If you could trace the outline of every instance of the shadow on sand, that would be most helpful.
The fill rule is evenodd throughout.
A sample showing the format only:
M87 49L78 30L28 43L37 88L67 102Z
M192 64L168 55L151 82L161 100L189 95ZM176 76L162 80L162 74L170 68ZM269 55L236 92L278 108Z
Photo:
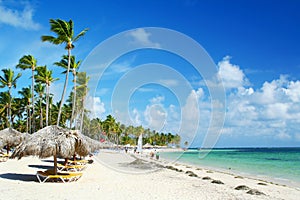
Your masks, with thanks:
M26 174L10 173L3 173L5 174L0 174L0 178L12 180L17 180L31 182L37 182L37 179L35 175L31 174Z
M28 165L28 167L42 169L49 170L47 169L52 169L53 167L54 166L42 165Z

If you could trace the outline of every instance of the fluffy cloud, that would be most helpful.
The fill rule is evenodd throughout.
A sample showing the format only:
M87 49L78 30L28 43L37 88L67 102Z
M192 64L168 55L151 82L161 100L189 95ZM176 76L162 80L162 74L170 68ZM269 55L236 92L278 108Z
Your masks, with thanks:
M219 69L218 74L221 78L223 82L224 87L227 88L231 89L232 88L237 88L242 86L247 82L245 78L245 76L243 72L239 67L239 66L231 64L230 62L230 58L231 57L227 56L223 58L223 60L218 63Z
M209 93L201 88L197 88L190 91L185 100L184 106L172 105L167 106L167 96L157 96L150 99L144 111L136 111L135 116L139 116L136 121L140 122L144 126L159 131L177 133L182 137L182 142L187 141L197 146L205 145L203 141L209 140L207 144L211 147L218 138L218 134L214 134L214 130L218 130L223 123L224 110L226 109L225 122L220 134L228 141L231 137L236 141L250 138L254 141L262 142L261 144L269 145L276 144L281 141L285 142L300 141L300 134L298 133L300 121L300 81L290 81L287 76L282 75L277 79L266 82L260 87L255 88L251 87L247 87L248 83L247 78L240 67L229 62L229 57L225 57L219 64L219 70L218 75L223 79L225 87L228 89L226 93L226 106L217 102L212 102ZM214 108L216 124L212 124L212 108ZM239 144L234 145L239 146Z
M288 84L287 88L284 89L284 91L289 98L294 102L296 103L298 102L299 104L300 100L300 81L295 81L297 82L292 81Z
M186 103L182 108L182 113L181 126L180 135L187 139L191 144L191 141L196 135L200 127L199 128L200 114L199 100L204 94L202 87L197 90L192 90L187 98Z
M30 30L37 30L41 27L40 26L38 23L34 22L32 18L33 16L34 11L32 7L28 4L26 4L23 10L23 11L14 10L6 7L0 2L0 23L11 25L11 26L18 27Z
M101 116L105 113L105 106L103 102L101 101L100 97L94 97L88 96L86 101L86 105L87 109L91 111L92 118L93 117L97 117L101 119L105 116Z
M145 46L151 46L158 47L160 46L159 43L154 43L156 42L151 41L150 37L151 35L151 33L146 32L146 30L142 28L137 28L139 29L136 29L130 32L129 34L134 40L134 42L140 45Z
M137 109L133 109L131 116L132 116L131 119L133 120L131 120L133 123L133 125L138 126L140 126L142 123L140 118L141 118L139 113Z
M146 109L144 113L145 118L147 125L148 128L158 131L164 130L163 129L166 123L167 114L162 104L150 104L152 105L147 105Z

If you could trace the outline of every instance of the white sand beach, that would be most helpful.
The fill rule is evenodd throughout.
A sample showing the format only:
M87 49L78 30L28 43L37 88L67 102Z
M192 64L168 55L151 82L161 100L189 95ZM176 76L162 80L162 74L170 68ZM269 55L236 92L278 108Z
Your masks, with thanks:
M143 158L144 160L137 160L129 154L105 150L101 150L98 155L93 156L94 163L88 165L84 171L82 176L77 182L67 183L39 183L35 175L36 171L47 169L53 165L51 158L41 160L34 157L26 157L19 160L15 159L0 163L0 199L10 200L11 199L68 199L72 200L81 199L188 199L259 199L299 199L300 193L300 188L286 186L255 179L243 177L238 177L232 174L228 174L176 163L172 164L161 162L153 161L148 158ZM246 193L252 189L258 190L264 195L253 195ZM236 190L235 188L242 185L249 186L248 190ZM219 180L225 184L212 183L214 180Z

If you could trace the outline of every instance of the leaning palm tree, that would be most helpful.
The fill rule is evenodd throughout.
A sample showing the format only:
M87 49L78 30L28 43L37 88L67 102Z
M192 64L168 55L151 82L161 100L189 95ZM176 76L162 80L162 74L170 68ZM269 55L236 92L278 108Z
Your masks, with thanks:
M71 51L75 46L72 44L75 42L81 37L89 30L85 29L78 34L78 35L74 36L74 25L72 20L69 20L69 22L59 19L53 20L55 19L50 19L51 31L55 33L58 37L50 36L42 36L41 38L43 42L46 41L57 45L62 44L66 44L65 48L67 49L68 53L68 64L66 76L63 90L61 100L58 116L57 121L57 125L59 125L60 118L63 104L64 98L66 91L68 81L68 77L70 69L71 59Z
M38 82L46 85L46 126L48 126L48 119L49 113L48 115L49 109L49 101L50 89L50 85L55 81L59 79L57 78L53 78L52 75L52 70L48 70L47 67L48 66L40 66L42 67L37 67L37 74L35 76L36 81Z
M34 78L34 74L37 63L37 60L33 57L35 56L29 55L25 55L19 60L19 64L17 64L16 68L19 68L24 70L29 69L31 69L32 73L32 83L31 87L32 97L31 106L32 112L30 116L30 117L32 120L32 126L33 132L35 131L35 127L34 110ZM31 127L31 124L30 125Z
M12 87L16 88L16 85L17 79L21 77L21 73L18 73L16 77L14 75L14 71L10 69L2 69L3 75L4 76L0 76L0 88L8 87L9 102L8 107L8 112L9 128L10 128L12 123L11 112L11 104L12 100L11 93L11 89Z
M70 120L70 129L72 126L73 122L76 117L75 116L75 109L77 108L76 103L76 81L77 71L81 63L81 60L76 62L76 59L74 55L72 55L71 58L70 69L72 69L73 81L73 85L74 85L73 89L72 102L72 112ZM68 56L64 54L60 62L56 62L53 64L61 67L65 69L67 69L62 73L67 73L68 65Z

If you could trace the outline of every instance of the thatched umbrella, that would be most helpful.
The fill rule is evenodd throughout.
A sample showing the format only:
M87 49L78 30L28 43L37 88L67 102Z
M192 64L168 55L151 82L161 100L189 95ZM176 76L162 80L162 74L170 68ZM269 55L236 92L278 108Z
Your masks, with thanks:
M90 152L93 152L102 148L103 148L103 144L100 143L100 142L93 139L85 135L81 134L81 137L85 140L89 147Z
M16 148L11 157L12 158L16 158L20 159L24 156L34 155L40 158L46 158L52 156L54 157L54 173L57 174L57 157L67 158L77 154L81 156L87 156L89 153L89 149L87 143L80 136L77 131L74 131L62 128L58 126L48 126L32 134L31 138L24 141L18 146Z
M13 147L19 145L28 135L29 134L19 132L16 130L12 128L7 128L0 131L0 149L1 149L5 146L7 146L7 154L9 153L10 147Z

